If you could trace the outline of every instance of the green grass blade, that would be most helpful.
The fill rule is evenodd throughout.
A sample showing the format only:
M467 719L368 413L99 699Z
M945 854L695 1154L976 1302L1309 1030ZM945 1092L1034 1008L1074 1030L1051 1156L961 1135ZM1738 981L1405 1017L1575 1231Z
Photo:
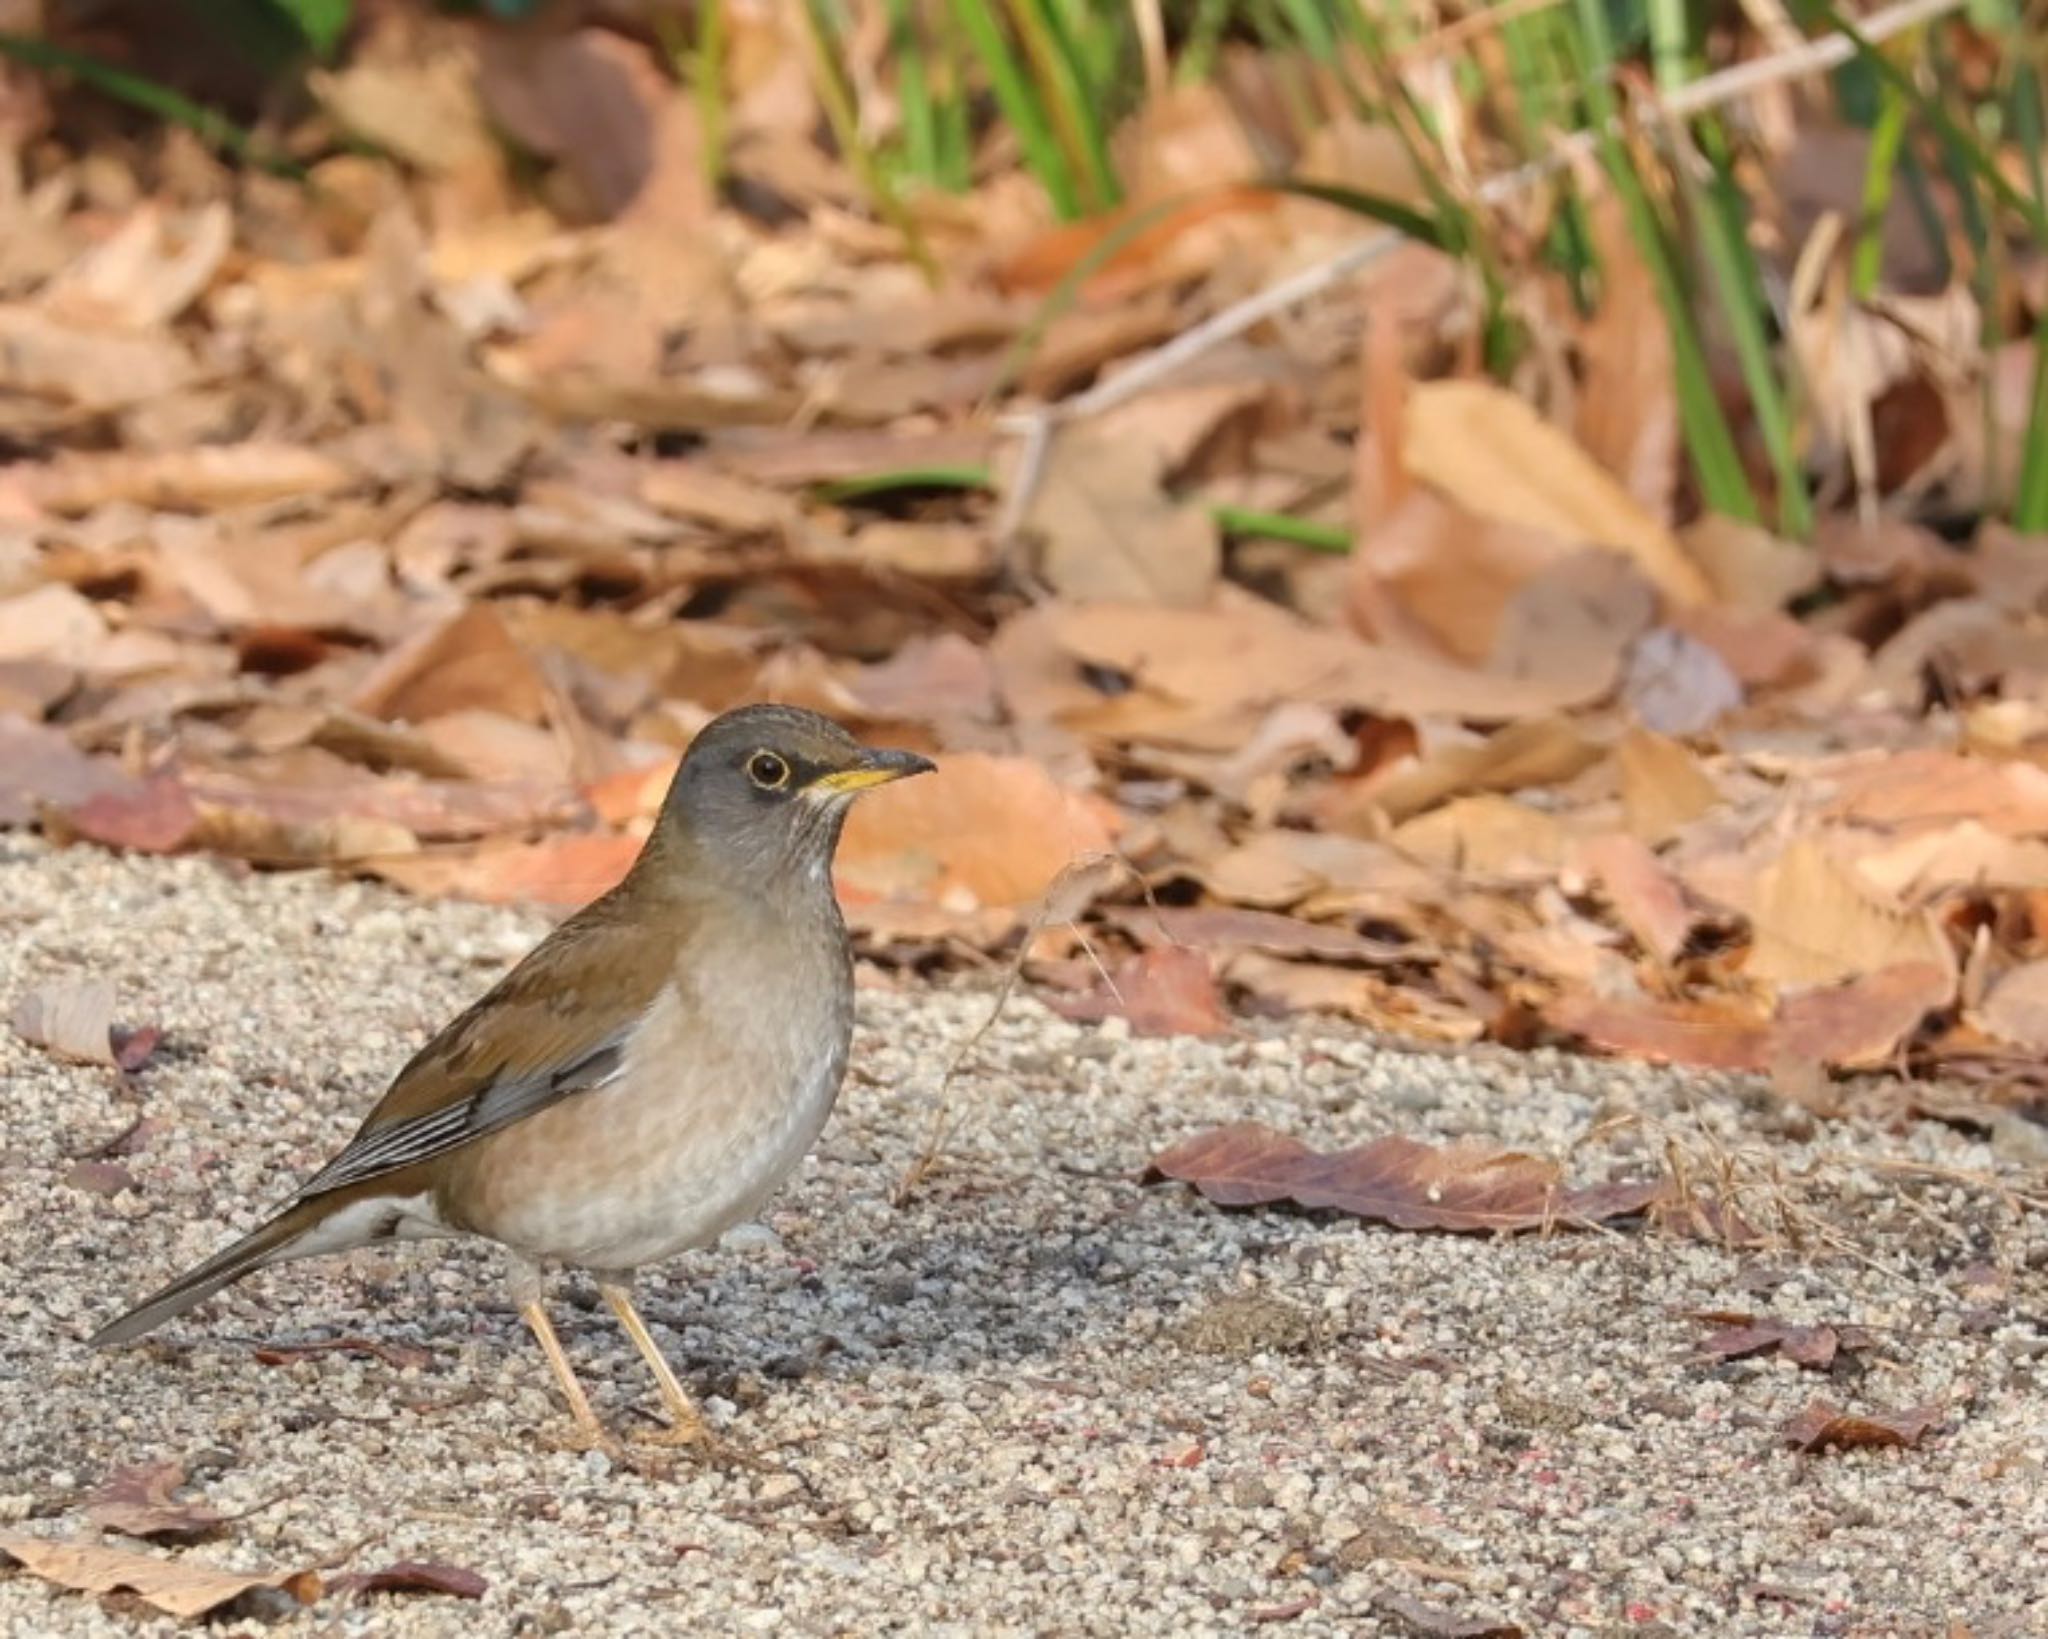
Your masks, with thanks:
M995 488L994 475L985 467L977 465L943 465L896 469L820 482L810 486L810 493L822 500L836 502L851 501L906 491L986 491Z
M1582 76L1597 152L1620 201L1631 236L1652 277L1664 313L1671 344L1679 412L1687 448L1706 503L1713 510L1746 522L1761 523L1761 514L1731 430L1716 395L1689 294L1680 275L1670 236L1617 128L1618 112L1609 80L1614 68L1613 44L1601 0L1575 0L1581 24L1578 37L1587 58Z
M303 179L304 168L231 119L163 85L84 54L35 37L0 33L0 55L42 72L68 74L100 94L192 132L208 145L234 154L246 162L276 174Z
M1879 114L1866 163L1860 209L1859 234L1852 260L1851 291L1858 299L1868 299L1877 289L1883 271L1883 225L1891 200L1910 106L1889 84L1883 88Z
M1081 192L1066 154L1053 131L1037 93L1002 28L992 4L982 0L951 0L951 13L967 43L989 80L991 92L1018 142L1027 166L1045 190L1057 215L1065 221L1081 216Z
M1219 505L1208 508L1210 517L1226 535L1239 538L1269 539L1304 546L1320 552L1341 555L1350 553L1353 543L1353 532L1347 527L1297 518L1290 515Z
M1386 196L1337 184L1290 178L1269 178L1261 181L1258 186L1282 193L1318 201L1389 227L1419 242L1443 251L1454 248L1440 218Z

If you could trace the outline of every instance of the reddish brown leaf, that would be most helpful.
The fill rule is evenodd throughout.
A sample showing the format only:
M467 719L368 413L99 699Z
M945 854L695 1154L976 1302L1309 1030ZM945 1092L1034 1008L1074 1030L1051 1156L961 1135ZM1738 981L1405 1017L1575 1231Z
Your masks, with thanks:
M1942 1421L1943 1409L1930 1403L1895 1411L1880 1411L1864 1414L1847 1412L1824 1400L1817 1400L1783 1426L1784 1439L1803 1452L1817 1452L1830 1449L1861 1449L1917 1446L1928 1431Z
M103 1529L140 1538L193 1538L212 1532L225 1517L205 1504L175 1501L173 1496L187 1484L184 1467L173 1460L124 1467L111 1474L85 1503L86 1518Z
M442 1594L465 1599L479 1599L488 1591L489 1582L472 1569L435 1562L404 1560L375 1571L339 1573L328 1578L327 1585L331 1591L362 1595L391 1592L414 1592Z
M1618 916L1643 949L1660 964L1669 964L1686 943L1696 922L1680 885L1642 841L1623 832L1585 840L1580 846L1580 859L1598 880Z
M180 777L171 773L160 773L139 784L103 791L62 812L62 825L79 838L135 852L169 854L193 844L201 817Z
M1798 1365L1821 1370L1829 1369L1841 1348L1867 1347L1870 1337L1859 1328L1795 1324L1766 1317L1741 1316L1709 1312L1696 1317L1719 1324L1719 1328L1699 1343L1700 1354L1711 1358L1733 1360L1774 1351Z
M0 825L20 825L32 821L42 807L67 808L106 793L131 790L136 782L111 761L79 751L69 736L60 730L10 716L0 709ZM0 707L4 707L4 691L0 691Z
M309 1343L265 1345L254 1350L253 1357L258 1363L268 1365L287 1365L308 1357L331 1353L371 1356L396 1369L425 1366L431 1363L433 1357L429 1351L414 1346L390 1343L370 1338L352 1336Z
M1190 1183L1216 1204L1235 1207L1289 1203L1311 1210L1336 1210L1406 1228L1467 1232L1507 1232L1597 1222L1641 1212L1665 1191L1663 1179L1629 1181L1577 1189L1563 1188L1556 1164L1537 1156L1471 1143L1440 1148L1392 1134L1350 1149L1323 1154L1257 1121L1217 1128L1172 1146L1153 1159L1148 1176Z
M838 861L840 879L853 892L883 899L925 900L961 909L1032 905L1073 858L1109 850L1122 819L1113 808L1091 795L1062 787L1039 763L1026 758L966 754L939 758L937 774L884 788L853 808Z
M374 874L418 894L471 899L494 903L527 903L568 908L581 906L618 884L639 853L641 841L628 835L598 834L557 836L534 842L489 842L470 850L420 853L374 861L369 866Z
M1178 945L1154 946L1118 965L1106 981L1084 996L1052 999L1050 1004L1067 1018L1093 1021L1112 1016L1128 1018L1133 1034L1150 1037L1180 1035L1209 1036L1226 1034L1232 1025L1220 995L1210 958L1200 950Z

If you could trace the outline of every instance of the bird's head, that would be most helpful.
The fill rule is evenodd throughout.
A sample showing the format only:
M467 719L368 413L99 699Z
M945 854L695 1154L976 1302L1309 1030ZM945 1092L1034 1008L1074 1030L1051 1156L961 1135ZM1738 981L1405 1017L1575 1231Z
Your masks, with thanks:
M816 877L824 881L850 804L861 793L935 767L927 758L908 751L867 748L830 719L802 708L757 704L726 712L704 727L690 745L665 799L655 835L683 843L701 865L727 872L742 886L759 888Z

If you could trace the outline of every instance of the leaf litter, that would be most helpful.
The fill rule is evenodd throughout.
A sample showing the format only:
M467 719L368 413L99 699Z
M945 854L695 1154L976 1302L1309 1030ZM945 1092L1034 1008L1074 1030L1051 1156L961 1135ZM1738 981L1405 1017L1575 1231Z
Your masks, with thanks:
M1590 219L1611 260L1600 305L1582 314L1551 271L1517 269L1517 301L1546 316L1583 376L1532 361L1528 394L1484 382L1447 338L1473 329L1475 298L1439 265L1397 256L1154 382L1138 358L1326 247L1331 215L1248 189L1173 213L1086 269L1108 221L1063 225L999 166L926 227L952 254L934 285L895 233L864 219L801 77L727 109L728 187L709 187L701 107L642 38L599 22L538 45L397 9L365 15L356 58L317 77L303 132L314 190L267 191L174 131L101 136L53 172L117 161L127 189L7 190L0 207L25 249L0 301L5 430L19 451L0 480L0 820L70 842L371 874L413 892L572 907L616 882L651 821L673 762L711 714L751 698L790 699L936 757L943 771L856 810L839 876L855 937L882 960L1005 960L1067 862L1114 848L1132 870L1082 912L1090 972L1036 951L1025 975L1070 1009L1210 1034L1244 1014L1320 1010L1435 1040L1564 1045L1698 1065L1969 1072L1981 1102L2027 1103L2048 930L2048 746L2034 545L1994 521L1939 537L1917 471L1971 459L1961 447L1861 450L1852 477L1890 511L1828 514L1810 548L1702 509L1680 481L1674 370L1648 276L1605 198ZM1147 190L1252 173L1251 105L1190 89L1136 117L1122 161ZM1987 370L1958 285L1872 379L1964 400ZM1821 279L1797 320L1808 353L1868 318ZM1337 531L1349 559L1229 523L1246 508ZM1861 376L1816 412L1829 439L1868 422ZM1017 427L1077 392L1114 407L1066 415L1034 455ZM525 187L496 133L514 134L548 186ZM1140 911L1148 897L1196 929L1162 939Z

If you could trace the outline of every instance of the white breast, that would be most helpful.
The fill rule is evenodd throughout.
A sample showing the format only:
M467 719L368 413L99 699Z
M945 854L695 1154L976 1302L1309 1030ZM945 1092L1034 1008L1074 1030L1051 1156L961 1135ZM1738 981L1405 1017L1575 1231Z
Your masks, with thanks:
M475 1227L531 1255L603 1271L625 1271L707 1243L756 1212L808 1152L827 1119L844 1073L850 1024L850 991L843 970L799 976L763 950L746 973L725 972L749 1001L710 1012L681 977L659 993L636 1031L619 1075L603 1088L540 1113L494 1139L486 1204Z

